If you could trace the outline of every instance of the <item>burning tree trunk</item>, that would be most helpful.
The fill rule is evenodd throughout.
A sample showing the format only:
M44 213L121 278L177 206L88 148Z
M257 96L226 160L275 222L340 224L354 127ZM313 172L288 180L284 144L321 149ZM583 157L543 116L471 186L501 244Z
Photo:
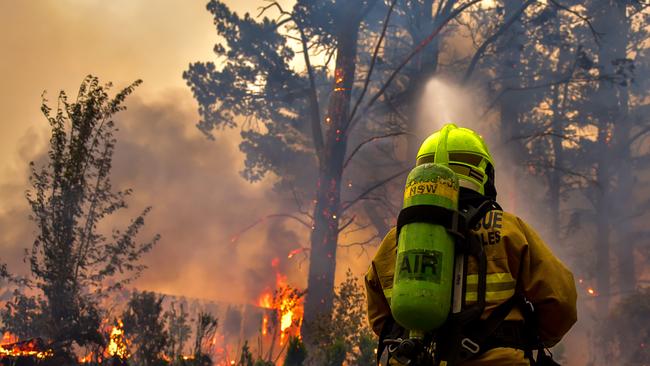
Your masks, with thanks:
M316 203L313 214L314 224L310 239L311 243L310 262L308 281L308 292L306 298L303 334L308 345L310 342L310 329L318 320L321 315L326 317L331 314L336 263L336 252L338 241L341 202L340 198L343 167L347 144L351 93L356 66L357 40L361 18L359 13L360 9L356 4L346 6L349 12L337 37L338 47L336 57L335 79L326 118L326 141L320 161Z

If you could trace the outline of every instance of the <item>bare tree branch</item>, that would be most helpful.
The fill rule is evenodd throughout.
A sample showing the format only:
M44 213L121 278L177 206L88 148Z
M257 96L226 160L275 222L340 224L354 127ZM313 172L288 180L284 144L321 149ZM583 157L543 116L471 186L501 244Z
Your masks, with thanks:
M594 27L589 17L585 16L574 10L566 6L561 4L555 0L548 0L553 4L560 9L568 12L575 16L586 23L590 29L591 32L597 45L600 45L600 38L604 33L597 31Z
M341 213L345 212L345 211L358 202L363 199L373 191L394 179L410 171L411 167L404 169L373 185L366 190L355 199L347 202L342 205Z
M353 233L356 232L362 231L372 226L372 224L368 224L362 225L357 224L356 223L357 227L348 231L344 233L341 234L344 235L348 235Z
M344 163L343 168L345 170L347 166L352 159L359 150L365 145L372 142L377 140L391 137L398 136L406 134L405 132L392 132L394 133L390 133L383 135L370 137L359 144L350 154Z
M462 82L465 85L472 75L479 60L482 57L488 46L498 39L502 35L506 32L515 21L519 19L521 15L530 5L537 0L528 0L523 3L519 9L501 26L498 31L484 41L475 53L467 69Z
M311 224L296 216L291 214L285 214L279 213L281 214L271 214L261 218L252 223L241 230L231 238L231 243L236 243L243 234L258 225L264 222L268 219L277 218L287 218L292 219L300 223L304 226L311 230L313 224Z
M350 115L349 120L353 120L359 106L364 98L367 91L377 58L379 50L385 36L391 15L398 0L393 0L389 9L386 15L380 36L375 47L369 68L365 79L364 86L361 93L356 102Z
M513 136L506 141L511 142L518 140L524 140L531 141L535 139L548 136L553 137L557 137L564 140L570 141L579 145L580 141L577 137L562 133L551 130L549 131L543 131L534 133L527 135L521 135Z
M356 217L357 216L352 216L347 222L339 227L338 232L340 233L344 230L355 221Z
M349 123L348 130L352 130L361 117L359 116L363 116L385 92L394 79L411 60L416 55L423 49L437 36L447 23L457 16L469 7L481 1L482 0L471 0L471 1L463 5L451 12L452 13L437 26L429 36L425 39L400 63L380 89L370 100L364 108L362 113Z
M320 110L314 74L308 50L307 39L302 24L298 24L301 22L295 21L297 27L300 33L301 42L303 50L304 59L308 73L310 86L309 91L310 114L312 133L314 144L319 161L323 158L324 143L320 120Z
M650 126L646 126L629 138L628 143L625 145L629 145L628 146L634 143L636 140L650 132Z
M509 87L502 90L490 103L483 113L481 114L481 118L485 118L485 117L495 106L498 102L506 93L519 91L530 90L545 88L552 86L564 84L569 83L584 83L597 82L605 78L602 77L590 78L575 78L571 75L554 81L529 86L519 87Z

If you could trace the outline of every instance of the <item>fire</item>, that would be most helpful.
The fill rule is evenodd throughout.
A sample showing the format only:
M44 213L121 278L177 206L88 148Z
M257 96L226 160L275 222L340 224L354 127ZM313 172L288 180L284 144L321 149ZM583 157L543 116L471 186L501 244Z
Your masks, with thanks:
M281 321L281 331L283 332L287 329L292 325L293 315L293 311L289 309L286 313L282 314Z
M260 298L258 302L258 306L259 306L266 309L272 309L273 307L273 303L272 305L273 300L272 295L269 293L264 293Z
M300 248L298 248L291 251L289 253L287 256L288 259L290 259L296 255L304 251L305 251L306 248L302 247Z
M32 339L25 341L18 341L17 337L9 332L5 332L0 343L0 357L35 357L39 359L42 359L53 356L53 351L43 346L43 341L39 338Z
M121 320L117 320L117 326L112 327L110 335L110 341L108 347L106 348L105 355L108 357L117 357L121 359L125 359L130 357L127 346L129 342L125 337L123 327L123 323Z
M268 323L268 315L266 314L264 314L262 324L262 335L265 336L267 335Z
M279 272L279 259L274 257L270 264L276 271L275 293L273 295L269 288L258 299L257 305L263 309L274 310L271 312L266 311L263 316L261 332L264 337L271 333L274 337L279 333L280 341L283 345L288 335L300 336L299 331L300 325L302 321L302 293L290 287L287 283L287 277ZM294 254L305 249L301 248L291 252L289 258Z
M81 363L88 363L92 362L92 358L94 353L92 352L91 352L85 356L81 357L78 358L78 362Z
M587 292L592 296L596 296L596 291L592 288L591 287L587 289Z
M16 336L9 332L5 332L3 335L1 342L0 340L0 345L4 345L18 342L18 338Z

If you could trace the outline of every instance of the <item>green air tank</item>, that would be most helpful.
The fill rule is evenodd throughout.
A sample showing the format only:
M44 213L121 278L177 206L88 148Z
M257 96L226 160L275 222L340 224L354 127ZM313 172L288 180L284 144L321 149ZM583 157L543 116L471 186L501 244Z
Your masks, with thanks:
M391 300L391 312L397 323L409 330L411 338L420 338L427 332L438 328L445 322L450 312L451 305L454 264L454 239L443 226L425 222L414 222L403 226L399 235L395 270ZM418 205L437 206L456 211L458 207L459 184L457 176L448 166L448 156L446 144L449 129L444 128L438 143L434 163L419 164L408 175L404 196L404 208Z

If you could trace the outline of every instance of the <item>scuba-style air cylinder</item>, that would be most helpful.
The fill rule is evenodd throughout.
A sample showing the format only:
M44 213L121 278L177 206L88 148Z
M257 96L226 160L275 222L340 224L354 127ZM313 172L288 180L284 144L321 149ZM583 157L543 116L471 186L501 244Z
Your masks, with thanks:
M437 224L436 217L449 218L458 210L459 183L456 175L448 166L447 138L450 130L457 127L451 124L442 128L433 163L426 163L417 166L409 173L405 187L403 208L398 219L398 234L397 254L390 308L394 319L400 325L409 330L409 337L422 339L427 332L437 329L446 321L450 313L452 298L452 284L454 280L454 238L442 224ZM423 221L422 217L430 218Z

